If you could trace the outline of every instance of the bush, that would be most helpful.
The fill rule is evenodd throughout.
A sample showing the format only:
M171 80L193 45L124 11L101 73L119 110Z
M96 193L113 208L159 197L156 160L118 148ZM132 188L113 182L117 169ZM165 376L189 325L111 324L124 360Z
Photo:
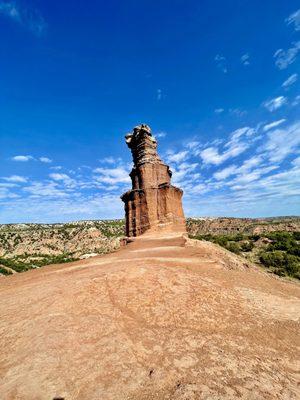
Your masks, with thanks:
M241 247L241 251L244 252L250 252L254 247L254 246L253 242L249 241L250 242L242 242L240 246Z
M256 241L260 239L261 236L257 234L254 234L249 236L249 240L256 242Z
M262 264L268 268L272 268L273 272L281 276L288 275L300 279L300 258L296 256L288 254L284 251L278 250L273 251L262 252L260 256L260 260Z
M298 241L300 241L300 232L293 232L293 238Z
M228 250L236 254L239 254L241 250L241 249L238 243L234 242L228 242L228 244L226 246L227 250Z
M286 251L289 254L300 257L300 246L295 237L298 237L297 232L293 233L285 232L275 232L274 233L270 233L267 237L274 241L267 247L267 251L271 251L278 250Z
M213 238L213 242L223 247L227 247L228 239L229 238L223 235L219 235L221 236L216 236Z
M10 275L13 273L11 271L7 270L4 268L0 266L0 274L5 275Z

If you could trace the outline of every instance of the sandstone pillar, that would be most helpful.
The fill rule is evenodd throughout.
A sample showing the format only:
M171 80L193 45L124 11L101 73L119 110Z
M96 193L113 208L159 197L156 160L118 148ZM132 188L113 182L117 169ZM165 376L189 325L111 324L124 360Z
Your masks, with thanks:
M143 124L134 128L132 133L125 136L126 142L132 153L134 166L130 174L132 182L132 189L121 196L122 201L125 203L126 225L126 232L127 236L138 236L149 230L152 231L185 231L185 222L182 204L182 198L183 190L171 185L171 172L168 166L162 162L157 153L157 144L156 139L152 136L151 131L149 126Z

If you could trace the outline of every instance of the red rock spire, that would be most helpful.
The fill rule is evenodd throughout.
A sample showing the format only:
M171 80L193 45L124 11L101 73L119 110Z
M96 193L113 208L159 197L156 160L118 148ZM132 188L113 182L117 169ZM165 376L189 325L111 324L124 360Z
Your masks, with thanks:
M160 230L185 231L185 223L181 199L183 193L181 189L171 185L171 172L169 168L159 157L157 153L157 140L152 136L150 127L144 124L142 124L133 129L132 133L126 135L125 140L132 153L134 166L130 174L132 182L132 189L121 196L121 200L125 203L126 225L126 232L127 236L137 236L149 230L156 231Z

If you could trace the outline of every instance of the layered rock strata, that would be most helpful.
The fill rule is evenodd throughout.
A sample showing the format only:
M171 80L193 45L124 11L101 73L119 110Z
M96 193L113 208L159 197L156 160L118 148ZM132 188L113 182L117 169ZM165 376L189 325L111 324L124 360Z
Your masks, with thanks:
M157 140L152 136L150 127L143 124L134 128L132 133L125 136L126 142L132 153L134 166L130 174L132 182L132 189L122 195L121 199L125 203L126 225L126 232L127 236L138 236L149 230L160 230L185 231L185 222L182 204L182 200L183 190L171 185L171 178L172 174L168 165L164 164L157 154Z

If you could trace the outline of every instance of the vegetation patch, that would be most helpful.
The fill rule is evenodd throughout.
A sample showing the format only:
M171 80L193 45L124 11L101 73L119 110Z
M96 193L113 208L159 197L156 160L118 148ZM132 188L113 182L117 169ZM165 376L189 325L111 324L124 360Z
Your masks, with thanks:
M245 234L225 235L215 235L209 234L190 236L191 238L210 241L219 245L236 254L241 254L251 261L263 266L272 272L280 276L287 276L300 279L300 232L284 232L278 231L269 233L250 235Z

